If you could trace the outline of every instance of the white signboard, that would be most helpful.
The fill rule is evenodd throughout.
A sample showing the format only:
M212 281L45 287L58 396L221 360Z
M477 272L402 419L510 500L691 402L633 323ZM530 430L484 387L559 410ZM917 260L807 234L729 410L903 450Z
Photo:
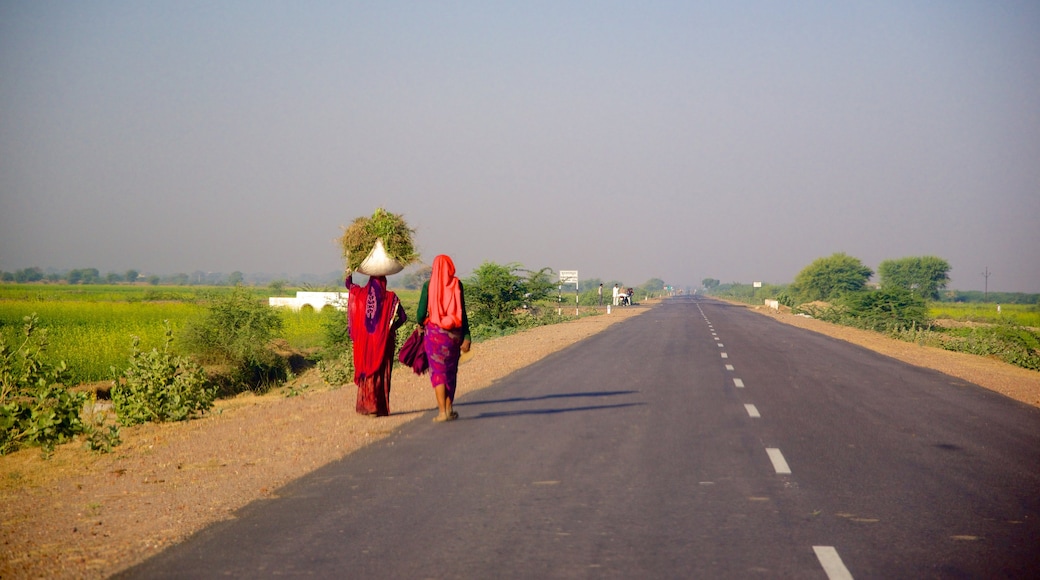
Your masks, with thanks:
M762 282L753 282L753 287L756 288L761 288L763 284Z
M572 283L577 285L579 281L578 272L577 270L561 270L559 273L559 282L562 284L568 284Z

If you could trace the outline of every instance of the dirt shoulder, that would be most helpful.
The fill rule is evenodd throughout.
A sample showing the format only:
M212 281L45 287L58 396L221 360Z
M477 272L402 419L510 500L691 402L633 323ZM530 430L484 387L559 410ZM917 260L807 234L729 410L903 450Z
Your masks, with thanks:
M122 429L123 444L107 455L91 455L78 442L60 447L49 460L41 460L39 450L31 449L0 458L0 578L103 578L141 561L214 522L233 517L234 512L254 500L271 496L283 485L387 435L408 421L431 419L436 405L427 379L398 368L394 375L390 417L375 419L354 414L354 386L330 389L314 371L299 377L292 387L303 394L287 399L285 390L261 397L249 395L221 402L202 420ZM777 320L863 346L908 363L938 370L1040 407L1040 374L988 359L900 342L877 334L759 308L749 308ZM512 372L631 317L648 311L652 305L643 305L480 343L460 368L460 396L491 385Z

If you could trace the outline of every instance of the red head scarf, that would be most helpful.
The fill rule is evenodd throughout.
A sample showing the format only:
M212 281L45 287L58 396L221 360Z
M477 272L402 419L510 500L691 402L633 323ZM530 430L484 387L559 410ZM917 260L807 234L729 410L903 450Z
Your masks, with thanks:
M429 320L443 329L453 329L462 327L462 300L459 280L455 275L455 266L451 258L446 255L437 255L433 261L431 277L429 284L428 303Z

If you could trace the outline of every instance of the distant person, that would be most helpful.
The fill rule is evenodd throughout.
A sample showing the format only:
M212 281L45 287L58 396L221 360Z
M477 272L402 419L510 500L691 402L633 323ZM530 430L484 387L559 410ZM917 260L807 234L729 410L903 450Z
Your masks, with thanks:
M618 284L615 284L613 288L612 302L613 306L618 306L620 290Z
M602 307L603 303L603 285L604 284L600 283L598 289L598 298L599 306Z
M429 364L431 384L435 392L438 408L438 414L433 421L442 422L458 419L458 414L452 409L456 392L458 368L461 354L470 350L471 341L468 317L466 312L462 282L455 275L455 266L450 257L439 254L433 261L431 277L422 287L417 315L420 324L425 330L424 345Z
M630 307L633 303L634 290L631 286L627 290L627 302Z
M407 316L396 294L388 290L386 276L371 276L365 286L354 284L352 277L352 272L348 271L345 283L348 290L348 332L353 345L354 371L354 381L358 388L356 406L356 412L362 415L377 416L388 416L390 412L389 402L391 386L391 377L396 345L396 330L407 321Z

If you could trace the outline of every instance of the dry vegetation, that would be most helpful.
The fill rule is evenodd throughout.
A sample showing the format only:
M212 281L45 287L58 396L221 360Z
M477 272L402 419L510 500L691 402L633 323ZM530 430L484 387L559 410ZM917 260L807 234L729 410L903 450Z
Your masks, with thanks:
M319 385L323 381L313 372L301 376L294 385L303 394L287 399L283 392L262 396L249 395L219 402L215 410L203 419L173 424L150 424L123 430L123 444L110 455L92 455L75 444L60 447L50 460L41 460L39 450L25 450L0 459L0 578L102 578L140 561L215 521L231 517L234 511L254 500L274 494L284 484L384 436L408 421L430 416L435 405L426 379L401 370L395 373L390 417L377 419L354 415L354 389L303 388L303 384ZM872 333L762 309L755 310L784 322L840 338L917 365L932 368L986 387L1040 407L1040 374L986 359L903 343ZM460 393L484 388L515 370L648 309L639 307L615 310L613 315L593 317L479 343L460 371Z

